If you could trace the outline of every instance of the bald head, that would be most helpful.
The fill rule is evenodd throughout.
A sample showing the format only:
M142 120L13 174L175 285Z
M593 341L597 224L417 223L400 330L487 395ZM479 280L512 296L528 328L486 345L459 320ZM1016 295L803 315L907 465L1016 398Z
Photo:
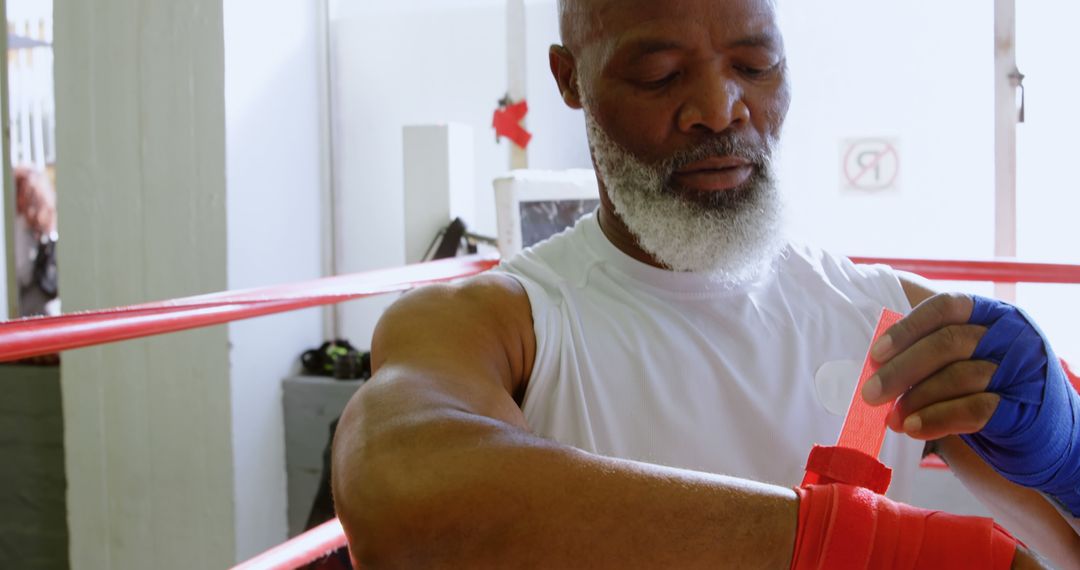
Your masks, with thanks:
M558 0L558 6L560 17L560 31L562 44L573 53L582 45L589 32L589 28L594 16L593 5L596 0Z
M602 30L602 22L601 13L606 4L611 4L610 0L557 0L560 19L560 34L562 45L574 53L591 40L596 38ZM778 7L778 0L760 0L768 5L775 11ZM669 3L674 3L678 0L649 0L650 2ZM615 3L626 3L626 0L615 0ZM625 6L616 6L615 9L621 9ZM725 0L715 0L720 3Z
M558 80L565 101L572 108L580 107L580 99L590 96L591 81L608 63L617 45L636 36L667 35L666 41L652 43L683 43L689 34L702 33L720 37L742 34L744 36L730 39L735 44L749 44L758 42L762 36L769 35L782 45L777 25L778 0L557 0L560 25L561 45L553 45L550 52L552 70Z

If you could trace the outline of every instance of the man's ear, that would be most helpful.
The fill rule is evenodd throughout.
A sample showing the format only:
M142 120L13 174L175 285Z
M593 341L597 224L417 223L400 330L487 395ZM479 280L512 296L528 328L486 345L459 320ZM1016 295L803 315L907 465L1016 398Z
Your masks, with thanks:
M552 73L557 83L562 97L566 105L573 109L581 109L582 105L577 78L576 62L572 53L562 45L552 45L549 51L549 62Z

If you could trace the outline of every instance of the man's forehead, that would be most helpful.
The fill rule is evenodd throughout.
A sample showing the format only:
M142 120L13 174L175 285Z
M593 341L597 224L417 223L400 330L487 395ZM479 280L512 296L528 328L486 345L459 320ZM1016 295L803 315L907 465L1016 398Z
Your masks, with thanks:
M665 32L678 34L680 25L708 26L712 30L719 30L733 41L749 41L753 43L780 42L776 19L775 0L561 0L564 41L580 45L599 40L628 40L635 36L647 38Z

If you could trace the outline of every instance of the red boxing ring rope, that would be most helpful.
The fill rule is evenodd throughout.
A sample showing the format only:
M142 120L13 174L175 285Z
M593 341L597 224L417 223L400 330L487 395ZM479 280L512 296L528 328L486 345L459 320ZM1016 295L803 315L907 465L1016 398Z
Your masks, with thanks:
M386 293L405 291L422 285L455 280L475 275L493 268L499 261L494 257L471 256L403 267L279 286L213 294L106 310L4 322L0 323L0 363L67 350L221 324L233 321L343 302ZM959 261L852 257L855 263L881 263L934 280L1080 284L1080 265L990 261ZM295 570L345 546L346 540L340 523L334 519L234 568L238 570Z
M340 521L335 518L295 538L232 568L232 570L292 570L320 559L346 546L347 542Z
M863 264L885 264L895 269L914 273L931 280L956 281L986 281L998 283L1039 283L1080 284L1080 266L1076 265L1018 262L1014 261L974 261L852 257L853 262Z
M79 348L203 327L256 317L339 303L371 296L408 290L422 285L453 280L479 274L497 265L498 258L477 255L364 273L328 278L279 286L212 294L100 311L85 312L46 318L33 318L0 323L0 363Z

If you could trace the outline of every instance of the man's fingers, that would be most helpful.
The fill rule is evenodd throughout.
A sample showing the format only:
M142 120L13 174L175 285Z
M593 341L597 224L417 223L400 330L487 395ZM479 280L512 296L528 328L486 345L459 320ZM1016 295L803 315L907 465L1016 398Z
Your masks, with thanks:
M903 422L908 416L934 404L960 398L985 391L998 367L994 363L984 361L964 360L947 366L912 388L901 397L887 419L888 426L895 431L902 431Z
M972 395L931 405L908 417L903 424L903 432L916 439L925 441L939 439L948 435L969 434L980 432L989 421L1000 402L1000 396L994 393L983 392Z
M974 304L970 296L955 293L937 295L923 302L908 315L887 331L871 348L871 355L878 363L883 363L912 346L920 339L946 326L962 324L966 324L970 318Z
M868 380L862 394L863 398L872 405L879 405L893 400L925 379L952 363L970 359L987 328L974 325L950 325L939 329L917 340L908 348L891 359L879 368L878 372Z

